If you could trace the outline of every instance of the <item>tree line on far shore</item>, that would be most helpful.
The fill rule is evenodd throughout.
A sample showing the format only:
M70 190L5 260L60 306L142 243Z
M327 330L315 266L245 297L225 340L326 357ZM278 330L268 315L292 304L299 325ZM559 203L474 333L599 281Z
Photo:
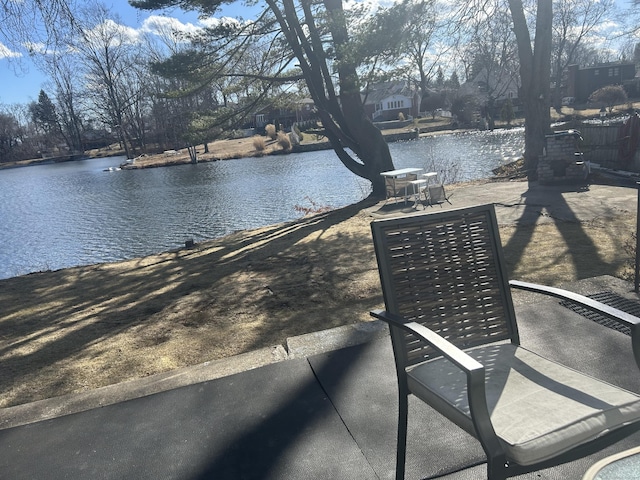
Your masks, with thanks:
M208 142L250 125L254 114L276 108L292 109L301 98L312 98L325 134L347 170L372 182L375 194L384 191L380 171L393 169L393 161L381 133L364 114L363 102L369 85L391 80L404 80L417 88L425 105L447 87L453 92L448 96L450 103L465 101L450 86L472 80L484 87L473 95L484 111L505 94L506 85L518 84L518 100L525 114L525 160L531 172L543 147L544 136L550 129L550 106L560 106L563 77L567 66L636 57L633 40L613 46L594 43L606 19L623 21L612 0L539 0L525 4L522 0L503 0L448 2L441 0L401 0L386 7L357 4L347 9L341 0L323 0L319 2L266 0L263 10L252 9L252 20L214 17L223 0L130 0L134 7L149 10L177 7L200 12L205 27L187 31L168 17L152 17L143 33L120 24L119 17L98 1L10 2L0 15L0 40L9 46L24 45L51 82L30 105L13 105L0 107L0 162L34 157L44 153L84 151L117 140L129 157L154 149L178 148ZM43 30L29 28L34 17L42 20Z

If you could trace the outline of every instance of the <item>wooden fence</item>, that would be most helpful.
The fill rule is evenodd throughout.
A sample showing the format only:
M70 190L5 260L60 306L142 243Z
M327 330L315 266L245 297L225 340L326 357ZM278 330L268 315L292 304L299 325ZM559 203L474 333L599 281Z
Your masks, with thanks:
M620 144L619 135L621 124L611 125L581 124L564 125L561 129L574 129L579 131L584 141L581 143L580 148L583 153L583 159L600 165L603 167L611 169L622 169L618 151ZM640 149L635 156L634 160L631 164L624 166L624 170L636 172L640 172Z

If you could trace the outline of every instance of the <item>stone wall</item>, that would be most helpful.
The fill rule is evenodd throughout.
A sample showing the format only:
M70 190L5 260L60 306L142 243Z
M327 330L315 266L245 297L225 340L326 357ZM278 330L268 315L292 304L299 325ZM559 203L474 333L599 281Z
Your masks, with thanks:
M579 132L572 130L568 130L545 136L546 144L545 153L538 163L538 180L540 184L565 184L580 183L584 181L587 175L588 171L578 147L578 142L581 138Z

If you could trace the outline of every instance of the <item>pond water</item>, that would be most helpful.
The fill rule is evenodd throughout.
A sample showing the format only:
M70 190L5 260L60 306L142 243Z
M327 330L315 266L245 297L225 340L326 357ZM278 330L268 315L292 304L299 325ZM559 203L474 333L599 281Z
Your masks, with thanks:
M122 156L5 170L0 172L0 279L40 271L129 259L180 247L191 237L197 242L222 236L237 231L292 220L303 215L297 207L327 206L339 207L360 201L370 193L369 183L349 173L331 150L307 153L128 171L105 172L107 168L123 162ZM490 177L492 169L519 156L523 148L523 129L512 129L507 131L455 133L390 144L396 168L417 167L439 171L448 182Z

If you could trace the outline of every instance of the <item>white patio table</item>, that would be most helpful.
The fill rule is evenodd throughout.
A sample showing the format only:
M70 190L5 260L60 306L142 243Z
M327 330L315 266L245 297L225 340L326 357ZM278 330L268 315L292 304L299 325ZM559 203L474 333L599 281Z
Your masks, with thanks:
M389 171L381 172L381 176L385 177L385 181L390 181L392 186L393 196L397 198L397 182L404 191L404 195L402 195L406 204L406 202L408 197L414 194L413 190L409 192L409 183L405 180L407 176L412 175L416 175L416 176L424 170L421 168L411 167ZM390 198L390 189L387 189L386 200L387 202ZM397 181L402 178L402 181Z

